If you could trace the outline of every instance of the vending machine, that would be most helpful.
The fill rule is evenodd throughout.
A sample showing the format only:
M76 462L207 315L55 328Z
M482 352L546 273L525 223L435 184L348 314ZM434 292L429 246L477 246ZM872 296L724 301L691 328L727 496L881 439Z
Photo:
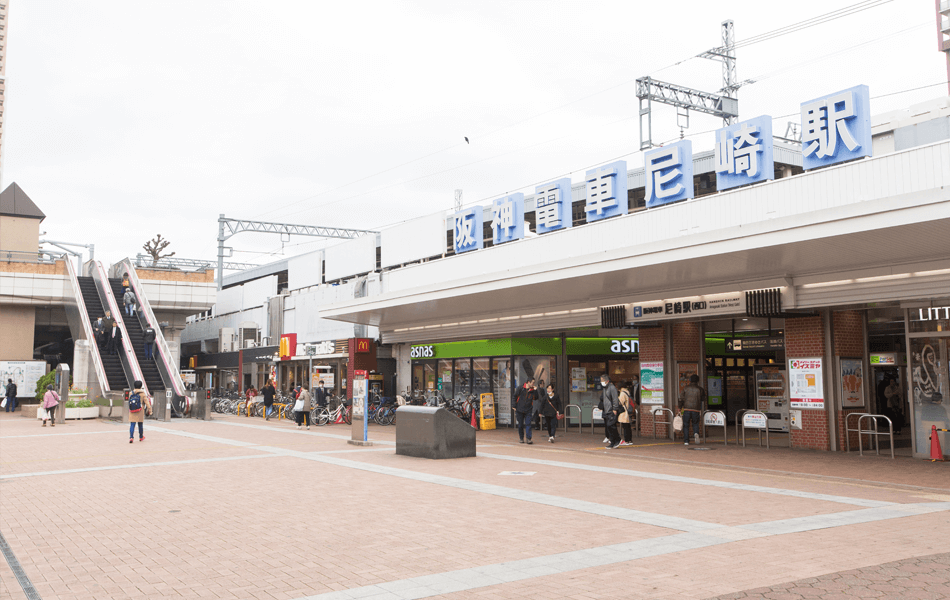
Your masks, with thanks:
M789 417L789 401L787 375L784 365L755 365L755 380L756 410L765 413L768 419L768 426L770 430L788 432L790 428Z

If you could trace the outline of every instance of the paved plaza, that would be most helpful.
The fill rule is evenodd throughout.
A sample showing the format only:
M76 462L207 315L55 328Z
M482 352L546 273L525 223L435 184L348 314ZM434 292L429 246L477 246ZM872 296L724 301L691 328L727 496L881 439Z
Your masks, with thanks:
M700 452L666 440L640 439L637 446L605 451L599 434L571 432L551 444L538 432L534 445L520 445L512 429L478 432L478 458L436 461L394 455L394 427L371 427L372 447L347 445L349 428L337 425L300 431L291 423L238 417L146 423L146 441L128 444L127 425L101 420L74 422L48 429L20 416L0 415L0 531L6 560L0 562L0 599L116 598L376 599L638 598L655 599L754 598L950 598L950 465L906 458L706 444Z

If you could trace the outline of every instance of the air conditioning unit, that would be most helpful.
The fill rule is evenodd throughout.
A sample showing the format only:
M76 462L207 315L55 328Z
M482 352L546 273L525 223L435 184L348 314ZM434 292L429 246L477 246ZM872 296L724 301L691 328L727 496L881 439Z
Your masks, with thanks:
M244 349L250 348L254 348L258 345L256 341L254 340L245 340L244 345Z
M219 352L232 352L236 350L235 345L235 334L233 328L221 328L219 332Z

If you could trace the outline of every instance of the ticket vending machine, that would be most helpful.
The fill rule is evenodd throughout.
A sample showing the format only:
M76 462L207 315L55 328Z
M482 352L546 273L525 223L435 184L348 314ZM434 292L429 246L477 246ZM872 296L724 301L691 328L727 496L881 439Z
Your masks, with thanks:
M773 431L779 431L788 432L790 428L789 415L789 401L787 373L783 365L755 365L755 384L756 410L766 414L768 421L768 428Z

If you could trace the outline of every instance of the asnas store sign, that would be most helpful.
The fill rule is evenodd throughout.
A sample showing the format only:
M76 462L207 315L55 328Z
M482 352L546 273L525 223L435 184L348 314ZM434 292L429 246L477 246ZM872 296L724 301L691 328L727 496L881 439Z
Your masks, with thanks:
M639 344L638 340L625 339L621 340L611 340L610 351L614 354L630 354L639 352Z
M414 359L434 358L435 354L434 345L424 345L422 346L412 346L410 350L410 358Z

